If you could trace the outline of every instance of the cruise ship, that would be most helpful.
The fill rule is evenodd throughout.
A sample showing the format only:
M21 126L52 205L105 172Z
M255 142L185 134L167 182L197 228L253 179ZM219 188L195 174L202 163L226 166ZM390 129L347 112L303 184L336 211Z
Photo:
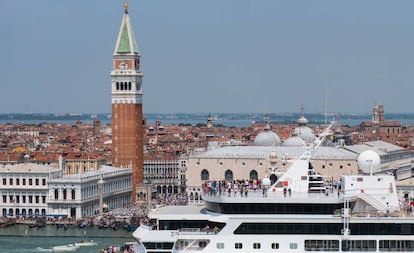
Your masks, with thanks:
M380 164L380 157L372 150L362 152L358 159L359 168L366 173L358 175L343 175L339 181L329 181L314 171L311 162L312 153L319 145L317 144L299 157L288 161L288 167L283 171L278 171L274 182L265 176L258 185L242 182L213 181L204 183L203 205L171 206L159 207L149 213L149 223L140 225L133 234L139 245L140 252L153 253L170 253L265 252L297 252L320 251L345 252L414 252L414 219L403 205L409 199L398 199L394 176L386 174L372 174L373 169Z

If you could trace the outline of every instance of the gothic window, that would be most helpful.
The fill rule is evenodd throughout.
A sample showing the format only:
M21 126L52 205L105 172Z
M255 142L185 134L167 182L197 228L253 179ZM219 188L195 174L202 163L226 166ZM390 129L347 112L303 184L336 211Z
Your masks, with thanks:
M225 179L228 181L232 181L233 179L233 172L230 170L226 170L225 175Z
M58 198L58 194L59 196L58 191L58 189L55 189L54 192L54 199L57 200Z
M250 173L250 180L257 180L258 178L258 174L256 170L251 170Z
M75 189L72 189L71 194L71 199L74 200L75 200Z
M203 169L201 173L201 180L209 180L209 172L205 169Z
M131 90L131 82L129 82L128 85L128 90Z
M119 90L120 86L119 88L119 82L116 82L116 90Z
M67 198L67 193L66 189L63 189L63 199L66 200Z

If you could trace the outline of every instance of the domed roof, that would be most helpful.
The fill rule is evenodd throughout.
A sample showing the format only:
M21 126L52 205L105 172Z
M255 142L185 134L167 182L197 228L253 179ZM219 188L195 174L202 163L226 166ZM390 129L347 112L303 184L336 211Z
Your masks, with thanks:
M306 126L298 126L294 131L292 135L292 136L296 136L301 138L302 139L307 143L312 143L316 138L314 134L312 129Z
M298 125L307 125L308 121L303 115L297 120Z
M307 126L308 121L304 115L304 111L303 104L301 110L301 115L297 121L298 127L297 126L291 136L294 137L298 137L300 138L307 143L312 143L316 138L314 134L313 135L313 130ZM293 140L295 141L289 141L288 144L292 144L292 146L298 146L298 140Z
M281 142L279 136L274 132L270 130L270 126L268 125L266 125L263 132L259 133L255 138L254 141L254 145L257 146L279 146Z
M297 136L292 136L294 137L290 137L285 140L283 144L284 146L297 147L305 146L306 142L301 138Z

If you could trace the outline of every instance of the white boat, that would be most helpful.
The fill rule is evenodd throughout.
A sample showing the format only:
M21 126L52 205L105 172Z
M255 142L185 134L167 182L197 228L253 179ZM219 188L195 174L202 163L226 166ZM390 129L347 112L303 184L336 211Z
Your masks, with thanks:
M65 252L74 251L78 249L80 247L73 244L66 244L68 245L63 245L55 246L52 248L53 252Z
M86 246L93 246L97 245L97 242L96 242L92 240L80 240L82 241L75 242L74 245L79 247Z
M276 171L277 180L271 184L269 179L270 175L262 180L261 191L247 187L243 189L247 194L233 194L233 185L229 182L231 194L206 187L203 196L204 205L170 206L161 207L149 213L150 224L142 224L132 234L139 244L140 252L153 253L157 252L176 253L282 252L330 251L337 252L414 252L414 217L407 213L403 213L397 194L394 176L383 174L372 175L372 170L379 162L379 157L366 151L361 154L358 161L361 167L368 167L371 173L352 175L343 175L337 184L326 184L322 177L314 172L311 163L311 155L323 139L301 157L287 161L288 165L286 171Z

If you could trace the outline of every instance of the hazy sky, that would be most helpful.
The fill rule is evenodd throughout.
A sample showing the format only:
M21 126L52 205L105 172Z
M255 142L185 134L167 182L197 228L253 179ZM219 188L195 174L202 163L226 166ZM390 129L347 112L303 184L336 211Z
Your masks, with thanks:
M144 112L258 112L262 113L299 112L302 103L306 112L323 112L325 108L325 88L328 95L327 103L329 112L370 112L374 103L383 104L386 112L413 112L414 80L414 1L360 1L307 0L297 1L258 0L139 0L129 1L129 12L140 51L143 74ZM111 112L110 73L112 65L112 56L123 13L123 0L0 0L0 113L19 112L88 113Z

